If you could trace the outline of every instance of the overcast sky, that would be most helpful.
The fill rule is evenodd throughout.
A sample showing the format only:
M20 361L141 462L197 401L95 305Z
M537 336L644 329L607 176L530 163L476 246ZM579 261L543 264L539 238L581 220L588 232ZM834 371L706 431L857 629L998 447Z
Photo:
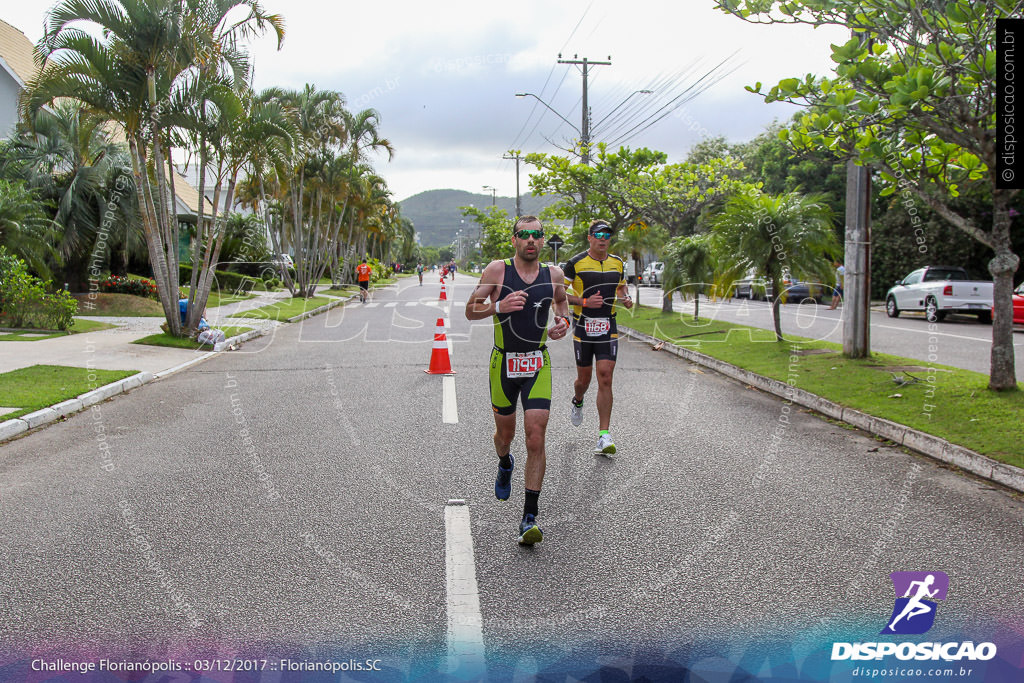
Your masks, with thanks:
M273 85L300 89L306 82L345 93L350 109L376 108L381 114L382 132L397 148L394 161L378 158L374 164L399 200L428 189L452 188L481 193L484 185L496 186L499 196L515 196L515 163L500 159L507 150L558 152L556 145L568 146L581 126L582 75L578 66L555 64L559 56L613 62L610 66L591 66L589 97L594 140L611 142L665 104L671 92L667 82L688 69L691 76L677 81L689 84L727 58L733 72L704 93L624 143L633 148L644 146L667 152L671 161L681 161L693 144L705 136L724 135L734 142L750 139L774 118L787 119L793 112L792 105L767 104L743 88L758 81L771 85L785 77L827 73L831 66L829 44L849 39L844 31L782 26L753 26L714 10L711 0L566 0L556 3L533 0L497 4L457 0L432 3L390 0L365 3L328 3L309 0L264 0L264 9L284 15L287 35L280 53L269 36L253 44L257 89ZM48 2L6 2L0 17L22 30L32 41L39 39ZM515 98L516 92L531 92L543 97L569 124L531 98ZM656 85L654 95L630 94ZM526 165L522 167L522 193L527 192Z

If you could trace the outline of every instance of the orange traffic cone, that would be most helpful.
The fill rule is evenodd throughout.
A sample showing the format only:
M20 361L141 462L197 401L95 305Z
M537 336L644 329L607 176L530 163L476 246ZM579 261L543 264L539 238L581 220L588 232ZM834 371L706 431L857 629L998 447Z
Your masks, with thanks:
M439 299L439 301L447 301L446 290L445 282L443 277L441 280L441 289Z
M446 336L444 329L444 319L439 317L436 322L436 326L432 351L429 367L425 372L428 374L455 374L451 367Z

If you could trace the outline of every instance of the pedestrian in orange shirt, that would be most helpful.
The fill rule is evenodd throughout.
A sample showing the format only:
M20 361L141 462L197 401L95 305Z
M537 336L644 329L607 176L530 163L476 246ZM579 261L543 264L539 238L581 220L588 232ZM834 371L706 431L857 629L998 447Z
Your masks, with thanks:
M365 304L368 299L368 292L370 276L372 269L366 262L365 257L359 266L356 267L358 284L360 288L360 296L361 302Z

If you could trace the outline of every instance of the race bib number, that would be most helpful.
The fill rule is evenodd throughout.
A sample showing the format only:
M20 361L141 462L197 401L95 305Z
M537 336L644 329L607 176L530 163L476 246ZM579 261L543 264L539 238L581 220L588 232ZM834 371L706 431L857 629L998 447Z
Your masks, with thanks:
M541 350L527 353L510 353L506 354L506 373L508 378L514 378L533 377L543 366L543 356Z
M585 318L585 334L589 337L595 337L607 334L611 330L610 319L606 318Z

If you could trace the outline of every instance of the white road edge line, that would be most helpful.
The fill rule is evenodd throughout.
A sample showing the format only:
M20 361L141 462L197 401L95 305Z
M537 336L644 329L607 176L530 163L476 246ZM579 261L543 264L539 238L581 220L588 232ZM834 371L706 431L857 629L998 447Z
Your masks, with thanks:
M442 398L442 424L458 424L457 399L455 381L454 375L444 375L442 379L442 387L443 391Z
M486 673L486 668L478 587L475 574L475 563L471 530L470 511L464 500L450 499L445 507L446 553L447 639L447 673L456 673L460 680L477 680Z

